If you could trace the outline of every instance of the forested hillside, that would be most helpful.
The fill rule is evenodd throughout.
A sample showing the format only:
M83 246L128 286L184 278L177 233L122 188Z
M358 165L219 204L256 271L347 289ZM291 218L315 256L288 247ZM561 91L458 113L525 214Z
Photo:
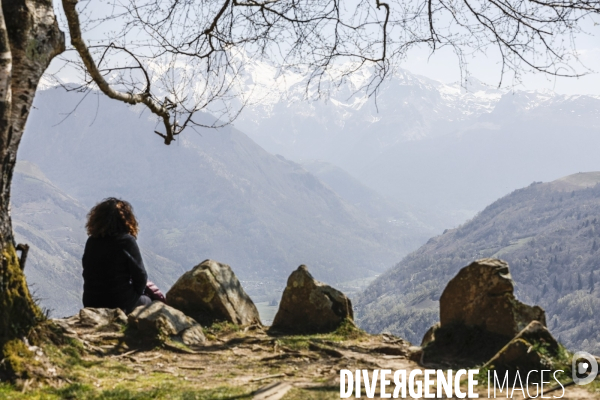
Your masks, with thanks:
M492 204L467 223L430 240L422 247L405 258L397 265L374 281L357 300L359 325L371 332L390 331L419 344L426 330L438 320L438 300L446 284L460 269L475 259L494 256L508 261L517 287L516 295L525 303L541 305L546 311L548 325L553 334L571 349L600 353L600 316L594 311L600 309L600 171L573 175L548 183L533 183L529 187L515 191Z

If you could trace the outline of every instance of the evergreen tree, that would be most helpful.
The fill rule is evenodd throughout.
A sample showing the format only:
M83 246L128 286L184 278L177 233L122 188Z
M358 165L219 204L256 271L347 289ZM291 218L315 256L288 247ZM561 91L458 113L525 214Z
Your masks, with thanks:
M581 275L578 271L578 290L582 290L583 288L582 280Z

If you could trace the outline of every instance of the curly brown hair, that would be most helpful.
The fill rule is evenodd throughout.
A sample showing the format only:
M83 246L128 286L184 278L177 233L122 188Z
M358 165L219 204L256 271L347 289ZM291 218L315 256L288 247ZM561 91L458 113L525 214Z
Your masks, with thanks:
M92 208L87 216L86 230L89 236L96 237L102 237L111 236L124 233L127 233L137 238L138 230L139 232L138 223L133 212L133 208L129 202L112 197L103 200Z

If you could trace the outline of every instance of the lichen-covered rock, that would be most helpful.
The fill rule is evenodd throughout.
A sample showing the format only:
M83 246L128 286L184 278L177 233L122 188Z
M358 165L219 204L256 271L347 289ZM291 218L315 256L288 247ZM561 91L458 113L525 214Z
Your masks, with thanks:
M410 346L408 349L408 359L415 362L421 365L423 353L423 348L419 346Z
M486 362L511 341L516 335L534 321L529 330L537 329L538 325L544 328L545 322L545 313L540 307L523 304L514 297L514 285L506 262L496 259L480 259L463 268L447 285L440 299L440 323L429 330L423 339L423 362L428 364L447 365L458 367L474 366Z
M556 354L560 348L559 344L546 327L538 321L533 321L514 337L517 339L523 339L533 344L544 347L549 354Z
M472 327L479 327L489 332L512 338L534 320L546 325L544 310L539 307L526 305L517 300L514 295L514 285L506 262L496 259L480 259L461 269L457 275L449 282L440 298L440 323L442 327L455 324L462 324Z
M517 338L512 340L497 353L486 365L487 368L499 372L498 376L504 376L506 371L513 372L520 371L520 373L527 373L532 370L536 370L549 369L549 365L545 364L542 357L539 352L531 349L531 344L521 338Z
M127 323L127 318L125 314L121 309L95 308L84 308L80 310L78 317L80 325L88 327L100 327L112 324L113 323L123 324Z
M241 325L260 324L260 319L258 311L255 305L243 289L239 281L229 266L212 260L205 260L191 270L182 275L166 294L167 303L204 325L209 325L214 322L223 321Z
M205 340L205 338L202 327L199 325L194 325L186 329L178 335L180 336L184 344L189 345L193 345L203 343Z
M532 371L539 371L545 369L551 369L553 360L560 353L560 347L558 343L544 326L537 321L533 321L486 363L484 367L495 371L499 376L503 376L508 371L510 375L516 374L517 370L520 374L526 374Z
M329 286L314 279L305 265L301 265L289 277L276 315L271 328L272 331L291 333L317 333L334 331L345 320L353 321L353 312L350 300L341 292Z
M421 342L421 347L425 346L429 343L434 341L435 339L435 332L440 326L439 322L429 328L427 332L425 334Z
M203 343L205 339L201 327L197 322L180 311L159 301L155 301L148 305L137 307L128 317L128 325L137 330L138 334L153 339L165 340L175 337L179 337L188 345Z

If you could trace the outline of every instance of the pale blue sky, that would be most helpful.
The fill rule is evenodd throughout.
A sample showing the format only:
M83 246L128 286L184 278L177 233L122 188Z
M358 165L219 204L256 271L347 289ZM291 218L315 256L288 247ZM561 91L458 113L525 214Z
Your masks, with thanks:
M583 94L600 95L600 24L589 23L587 28L589 35L580 35L576 43L580 54L580 60L590 69L597 72L578 78L556 78L539 73L529 73L522 76L523 85L516 82L511 74L505 75L503 87L514 85L516 90L532 90L549 89L562 94ZM431 56L426 49L412 51L402 67L410 71L437 80L447 83L460 81L460 72L457 60L453 53L448 49L444 49ZM493 54L480 55L469 61L469 68L472 76L492 86L497 86L500 78L500 67L498 57Z

